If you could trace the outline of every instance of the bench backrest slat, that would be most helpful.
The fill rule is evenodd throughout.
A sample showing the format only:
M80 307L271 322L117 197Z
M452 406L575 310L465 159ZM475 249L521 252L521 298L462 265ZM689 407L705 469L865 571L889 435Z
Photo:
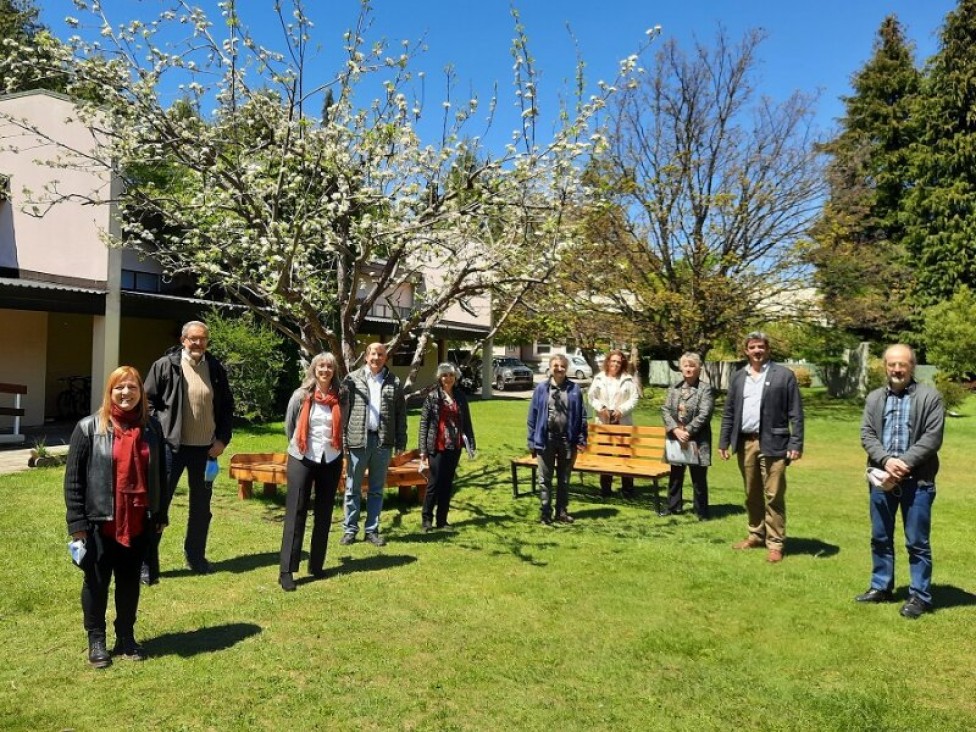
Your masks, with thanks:
M664 427L607 425L593 424L589 426L588 446L579 454L591 457L603 457L609 459L645 460L658 462L662 460L666 441L666 431Z

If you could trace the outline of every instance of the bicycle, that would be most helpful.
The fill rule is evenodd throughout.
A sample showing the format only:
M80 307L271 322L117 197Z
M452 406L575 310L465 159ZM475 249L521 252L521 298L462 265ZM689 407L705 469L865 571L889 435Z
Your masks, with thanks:
M92 380L90 376L67 376L59 377L59 381L65 382L66 386L58 395L56 405L59 418L63 420L79 418L88 415L90 408L90 393Z

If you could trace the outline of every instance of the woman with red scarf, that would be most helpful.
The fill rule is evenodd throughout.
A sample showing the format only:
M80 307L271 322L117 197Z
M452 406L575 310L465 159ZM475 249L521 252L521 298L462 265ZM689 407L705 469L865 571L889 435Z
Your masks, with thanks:
M419 451L422 470L429 470L427 489L422 509L422 528L426 533L435 528L449 528L448 517L455 474L462 451L466 446L471 455L475 449L475 439L467 399L461 390L455 388L459 372L451 363L441 363L436 370L437 386L427 395L421 410L419 440Z
M160 425L149 414L141 376L134 367L121 366L109 374L100 410L77 423L71 438L64 481L67 529L72 538L84 544L84 555L78 564L84 572L81 600L85 629L88 635L88 661L94 668L104 668L111 664L113 655L135 660L145 660L146 654L135 638L134 632L140 592L140 571L150 534L162 531L168 522L163 487L167 484ZM110 655L106 645L106 616L110 581L115 575L115 645Z
M289 437L287 474L288 486L280 561L279 583L284 591L295 591L294 574L299 566L312 488L314 483L314 517L308 565L308 572L315 578L324 577L325 558L337 487L343 466L342 423L338 397L337 361L331 353L325 352L315 356L309 365L301 386L293 393L286 410L285 431Z

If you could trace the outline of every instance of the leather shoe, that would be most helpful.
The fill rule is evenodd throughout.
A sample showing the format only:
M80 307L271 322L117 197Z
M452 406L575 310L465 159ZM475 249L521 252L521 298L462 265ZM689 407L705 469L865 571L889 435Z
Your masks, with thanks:
M881 603L890 602L894 599L891 591L879 589L871 588L869 590L855 597L855 601L861 603Z
M568 512L564 511L557 516L557 520L561 523L570 524L574 523L574 519Z
M743 540L734 544L732 548L738 550L744 550L763 547L765 542L753 535L751 535Z
M202 557L193 559L187 557L187 564L189 568L194 574L207 575L213 572L212 566L207 559Z
M925 613L931 611L931 605L923 601L912 595L904 604L900 610L900 615L909 619L916 619Z
M540 525L547 526L552 526L553 522L551 518L549 517L543 516L540 520Z
M427 532L431 532L433 529L432 523L428 521L423 521L422 524L422 531L426 533Z
M365 540L377 547L382 547L386 545L386 542L379 533L372 532L365 535Z
M89 649L88 660L90 665L94 668L106 668L112 664L112 660L105 643L104 639L97 639L89 641Z
M327 574L325 568L309 568L309 573L313 578L318 579L324 579Z
M780 563L783 559L783 554L782 549L776 548L770 548L767 557L767 562L772 563Z
M149 565L144 563L142 566L140 574L140 583L146 586L150 586L158 584L159 580L158 575L155 575L150 569Z
M279 583L283 591L292 592L296 590L297 586L294 580L292 572L282 572L279 576Z
M123 636L117 638L115 646L112 651L112 656L119 656L128 660L141 661L146 660L147 655L143 647L135 640L134 636Z
M339 541L340 545L348 546L353 544L356 540L356 535L352 533L344 533L343 537Z
M453 527L449 522L445 521L444 522L438 523L436 524L436 528L439 529L445 529L449 530L453 529Z

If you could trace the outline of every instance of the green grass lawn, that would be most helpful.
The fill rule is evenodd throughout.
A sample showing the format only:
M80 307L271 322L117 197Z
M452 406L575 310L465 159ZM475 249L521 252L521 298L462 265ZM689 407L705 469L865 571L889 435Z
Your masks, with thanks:
M300 572L298 592L285 593L276 585L283 499L238 501L235 484L223 475L217 484L209 555L217 571L211 576L189 575L180 561L186 514L185 487L177 496L162 551L163 582L143 592L137 634L153 657L144 663L118 661L104 672L88 669L78 596L82 577L66 557L60 468L0 476L0 534L4 548L0 584L0 729L607 730L970 730L976 727L976 620L970 454L976 438L976 399L948 424L934 516L935 612L913 622L898 617L898 605L858 606L851 598L868 587L870 564L867 501L858 435L860 407L810 394L805 457L789 470L787 555L782 565L770 566L761 551L735 552L729 546L746 535L741 482L734 462L718 464L709 471L714 520L699 524L692 515L657 518L647 485L636 502L597 499L595 475L580 488L576 478L569 508L579 520L571 527L541 528L536 497L512 498L507 459L524 452L526 401L500 399L471 405L480 447L477 461L462 461L451 518L456 531L421 534L419 508L388 497L381 524L389 544L381 550L363 543L340 548L335 527L324 581L310 581ZM230 452L283 450L280 424L237 433ZM900 547L896 562L899 597L906 595L907 561ZM638 423L658 424L658 400L642 405Z

